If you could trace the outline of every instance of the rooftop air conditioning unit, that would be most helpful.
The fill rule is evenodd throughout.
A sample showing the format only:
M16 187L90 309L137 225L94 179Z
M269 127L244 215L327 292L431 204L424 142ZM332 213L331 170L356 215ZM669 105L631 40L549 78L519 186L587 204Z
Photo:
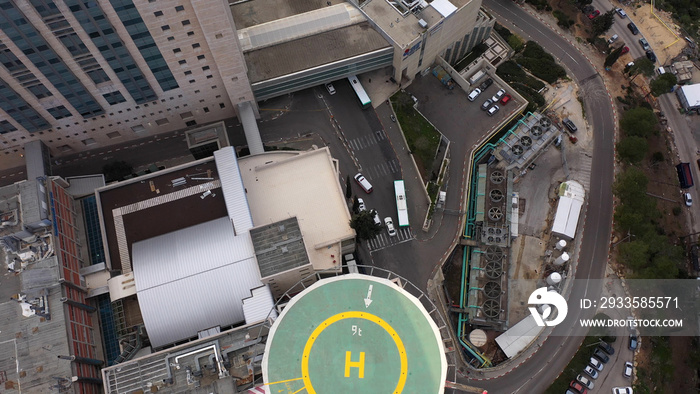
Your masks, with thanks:
M418 24L419 22L419 24L422 28L426 28L428 27L428 23L424 20L423 19L419 19Z

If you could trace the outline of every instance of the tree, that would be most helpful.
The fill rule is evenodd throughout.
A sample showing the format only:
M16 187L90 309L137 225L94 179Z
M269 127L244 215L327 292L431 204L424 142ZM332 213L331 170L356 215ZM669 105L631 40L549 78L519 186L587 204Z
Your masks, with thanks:
M606 58L604 63L604 67L607 69L613 65L619 58L621 56L624 45L620 46L612 51Z
M350 227L354 229L358 240L368 240L373 238L379 234L382 231L383 225L375 223L374 218L376 211L372 210L370 211L364 211L352 216L350 223Z
M353 201L352 212L356 214L360 212L359 211L360 204L357 196L356 195L353 197Z
M663 94L670 92L677 83L677 77L673 74L669 72L663 74L651 81L650 86L651 92L656 98Z
M629 73L634 76L632 79L636 78L637 75L641 74L649 77L653 75L655 66L647 57L641 57L634 60L634 65L630 67Z
M622 139L617 145L617 150L620 157L630 163L635 164L643 160L647 153L648 149L648 144L645 138L635 136L630 136Z
M658 120L652 110L642 107L638 107L629 110L624 113L620 121L620 126L625 135L630 136L637 136L647 138L655 133L657 129Z
M350 177L351 176L347 175L346 180L346 188L345 195L346 199L349 199L352 195L352 188L351 184Z
M516 53L520 51L524 46L523 42L522 41L518 36L514 35L511 34L506 40L509 45Z
M614 16L615 12L613 8L611 10L599 16L593 20L592 36L596 37L601 35L608 31L612 26L614 22Z
M133 169L131 165L124 161L114 161L103 166L102 172L105 176L105 181L108 182L117 181L122 179L126 176L133 174Z

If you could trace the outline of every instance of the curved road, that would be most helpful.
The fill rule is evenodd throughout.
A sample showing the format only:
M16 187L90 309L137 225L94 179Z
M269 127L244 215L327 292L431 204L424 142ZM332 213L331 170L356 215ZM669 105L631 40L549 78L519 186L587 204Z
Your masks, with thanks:
M590 188L588 195L587 215L575 275L576 280L568 300L574 301L580 299L585 294L598 294L602 289L587 285L587 279L599 279L603 277L608 257L613 209L612 204L612 190L614 159L613 142L615 125L611 102L605 90L602 79L584 56L567 41L519 6L508 0L485 0L483 6L495 15L499 22L523 37L536 41L561 62L581 87L584 96L586 117L595 132ZM550 385L572 358L583 340L581 336L572 337L572 321L593 316L594 310L581 311L578 307L578 302L570 302L568 315L565 321L556 327L542 346L530 359L501 377L485 381L471 381L464 379L459 382L485 388L494 393L542 393Z

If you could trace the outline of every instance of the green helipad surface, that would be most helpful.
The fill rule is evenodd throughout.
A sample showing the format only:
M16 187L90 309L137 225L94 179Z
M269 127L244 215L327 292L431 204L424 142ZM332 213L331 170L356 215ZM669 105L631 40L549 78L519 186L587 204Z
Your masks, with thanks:
M364 275L352 274L321 280L292 299L273 326L268 337L263 363L263 375L269 393L290 394L397 393L443 393L446 371L446 360L438 328L418 300L390 281Z

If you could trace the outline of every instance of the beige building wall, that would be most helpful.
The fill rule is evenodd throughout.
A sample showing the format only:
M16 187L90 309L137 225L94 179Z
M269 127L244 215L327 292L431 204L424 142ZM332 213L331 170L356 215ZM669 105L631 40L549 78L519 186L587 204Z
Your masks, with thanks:
M98 0L99 4L158 97L156 101L137 105L62 0L53 1L112 81L95 85L76 63L70 54L43 22L29 2L17 2L19 8L92 95L105 111L103 115L87 119L81 117L1 30L0 39L54 95L38 100L1 66L0 77L51 125L50 129L30 133L17 124L11 116L0 110L0 119L9 121L18 130L0 135L0 165L7 167L24 165L23 144L40 138L56 157L163 133L197 126L237 116L231 98L251 100L253 96L248 83L242 58L237 64L234 55L236 48L226 49L236 35L232 24L226 28L230 15L222 0L192 0L164 1L134 0L135 5L176 80L180 88L163 92L140 52L134 44L109 0ZM59 120L55 119L45 110L62 104L74 115ZM116 105L109 105L101 95L119 90L127 101ZM217 31L224 31L221 43L214 38L205 37L206 33ZM208 21L204 28L199 22L200 18L194 10L194 6L203 8L203 20ZM214 54L209 44L216 41ZM183 6L183 11L176 11L177 6ZM220 70L217 64L224 64L224 69Z
M428 27L422 34L414 39L406 48L411 48L419 43L424 46L422 60L420 48L408 56L402 57L405 49L395 50L395 73L394 77L397 81L402 77L412 80L420 72L428 68L436 62L436 57L442 55L447 47L458 41L463 40L465 35L472 33L479 12L481 1L471 1L440 22Z

